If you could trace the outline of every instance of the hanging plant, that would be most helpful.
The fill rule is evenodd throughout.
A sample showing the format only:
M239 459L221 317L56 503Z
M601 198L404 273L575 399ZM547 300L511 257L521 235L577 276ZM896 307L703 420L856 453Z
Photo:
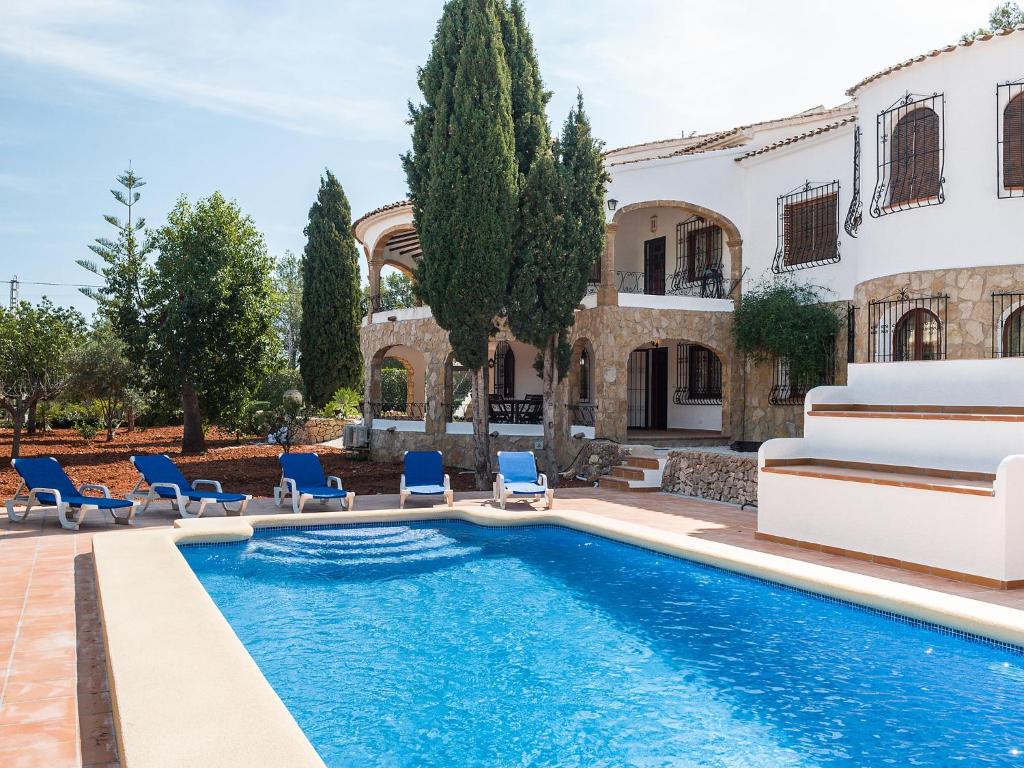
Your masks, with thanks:
M834 348L837 336L845 321L845 314L841 305L825 302L825 290L818 286L798 284L787 276L779 276L761 283L744 293L742 301L734 314L732 330L737 349L758 363L777 358L788 362L791 381L824 381L829 373L830 354Z

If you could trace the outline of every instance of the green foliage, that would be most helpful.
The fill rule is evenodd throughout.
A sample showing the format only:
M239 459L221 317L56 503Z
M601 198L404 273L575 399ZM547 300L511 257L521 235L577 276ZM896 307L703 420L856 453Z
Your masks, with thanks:
M1013 29L1024 24L1024 12L1016 2L1004 2L993 9L989 17L989 23L987 27L980 28L972 32L964 34L961 38L961 42L968 42L981 35L990 34L1005 30Z
M73 354L73 377L69 392L73 397L88 401L93 401L98 405L100 417L108 441L112 440L115 432L124 419L129 408L141 408L144 403L144 396L139 384L141 373L139 366L129 359L126 345L109 322L101 321L94 327L86 341Z
M333 396L325 411L325 415L349 419L360 417L360 404L362 400L362 396L360 392L354 389L348 388L340 388Z
M272 326L276 312L271 275L274 263L254 222L217 192L193 205L181 197L155 238L160 253L146 289L151 339L148 361L157 387L169 398L180 395L185 419L184 452L205 450L205 443L199 428L204 419L215 424L223 412L247 397L251 382L261 380L279 350Z
M423 254L417 273L419 296L430 305L436 322L448 331L456 357L471 371L486 365L488 340L496 316L505 304L517 200L517 170L510 73L503 42L504 3L497 0L451 0L445 5L429 59L418 76L424 104L410 109L413 128L413 150L403 158L413 202L414 216Z
M123 189L110 190L114 199L126 209L127 217L123 220L114 215L105 215L103 219L117 230L116 239L98 238L89 247L102 261L102 265L87 259L75 260L78 265L103 279L104 285L100 289L84 288L80 291L97 302L101 316L110 322L117 336L128 346L129 352L135 359L141 359L146 343L146 334L143 321L144 303L144 287L152 268L147 260L154 247L152 241L145 238L140 242L139 236L145 228L146 222L142 217L133 218L133 207L141 198L140 188L146 183L129 168L116 179Z
M738 351L748 355L757 363L775 358L788 361L791 380L799 381L822 381L827 374L829 352L835 345L836 337L844 322L844 313L838 305L825 303L823 288L798 284L788 277L776 277L745 292L741 303L734 313L732 331Z
M400 410L404 412L408 399L408 371L401 365L394 367L382 367L380 372L381 384L381 402L386 410Z
M302 397L283 397L280 405L267 415L266 426L265 430L270 441L281 446L286 453L290 452L296 440L306 423L315 415L305 404Z
M303 273L302 260L291 251L286 251L285 255L276 262L274 276L274 288L279 308L275 321L275 328L281 340L281 344L288 367L292 369L298 368L302 313L303 309Z
M546 116L546 106L552 94L544 90L531 33L525 19L525 13L521 0L512 0L507 9L499 9L502 24L502 36L510 77L510 100L514 130L516 159L519 177L519 186L523 185L538 154L546 151L550 144L550 131Z
M300 343L301 369L307 399L316 408L323 407L338 388L358 386L362 375L362 363L359 342L359 327L362 315L358 256L351 230L351 209L342 187L329 169L321 180L317 200L310 209L308 224L304 231L307 238L303 259L303 287Z
M100 426L97 420L84 417L74 423L74 429L84 441L91 442L100 431Z
M286 392L292 390L302 391L302 381L300 373L296 370L280 366L273 369L266 374L255 389L253 395L254 400L270 402L274 406L281 402Z
M415 306L415 284L413 280L404 274L396 271L384 275L380 281L379 294L379 311L388 311L406 308ZM369 299L369 287L366 287L366 298Z
M22 301L12 309L0 309L0 407L7 411L13 423L12 458L18 457L21 433L27 413L34 404L57 397L67 386L71 379L72 352L84 333L84 321L80 314L72 309L57 307L44 298L37 306Z

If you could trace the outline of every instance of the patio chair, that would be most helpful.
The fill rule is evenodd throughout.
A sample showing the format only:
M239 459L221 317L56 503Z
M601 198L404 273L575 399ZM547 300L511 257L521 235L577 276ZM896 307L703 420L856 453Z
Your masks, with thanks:
M138 504L132 500L113 498L106 486L94 484L83 484L76 488L57 460L51 457L14 458L11 462L22 481L14 497L6 502L7 513L11 522L22 522L33 507L56 507L61 526L66 529L77 530L91 510L108 510L116 523L131 526ZM85 496L86 490L102 493L101 497ZM24 505L24 509L20 514L14 511L15 503ZM117 510L127 510L122 514L118 514Z
M190 484L168 455L130 455L130 462L140 474L140 479L129 495L142 503L141 511L145 512L153 502L169 501L182 518L194 518L202 516L208 505L219 504L224 508L225 514L233 516L244 515L252 495L223 492L220 481L199 479ZM198 502L198 509L193 513L188 508L192 502ZM210 490L199 490L200 486L209 486Z
M404 455L404 469L400 483L400 509L404 509L406 500L410 495L421 496L443 496L449 508L453 506L453 492L451 488L449 475L443 473L443 458L440 451L406 451Z
M506 509L506 502L510 499L533 501L542 499L546 501L547 509L553 508L553 490L549 489L546 475L538 472L535 456L532 451L517 452L499 451L497 455L499 467L494 486L494 500L500 503L501 509Z
M282 506L286 498L290 497L294 514L301 513L307 501L312 500L328 502L333 499L347 501L348 512L353 510L356 493L343 489L341 479L336 476L325 477L318 453L283 453L278 457L283 471L280 483L274 491L274 497L278 506Z

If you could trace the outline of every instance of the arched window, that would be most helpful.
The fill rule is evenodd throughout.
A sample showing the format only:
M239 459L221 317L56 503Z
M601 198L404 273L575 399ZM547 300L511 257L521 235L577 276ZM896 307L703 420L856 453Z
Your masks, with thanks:
M1003 111L1003 135L1002 158L1003 187L1007 189L1024 187L1024 91L1010 99Z
M938 115L931 107L921 106L906 113L897 121L892 133L890 150L891 176L889 206L897 206L936 197L940 194L941 172L941 149L940 120Z
M493 394L499 397L511 399L515 398L515 356L508 342L502 341L496 345L494 356L494 375Z
M1024 306L1020 306L1011 313L1004 323L1002 331L1002 357L1011 357L1024 356Z
M929 310L919 307L906 312L896 324L894 338L894 360L901 361L937 360L942 358L941 323L937 315Z
M589 353L585 347L581 352L579 360L578 383L579 388L578 395L578 402L583 403L589 403L591 398L591 363Z

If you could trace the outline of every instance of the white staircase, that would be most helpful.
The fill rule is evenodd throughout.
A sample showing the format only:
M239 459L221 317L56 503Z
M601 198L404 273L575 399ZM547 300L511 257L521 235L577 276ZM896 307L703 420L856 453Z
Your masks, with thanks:
M667 461L667 451L655 449L649 446L634 446L631 453L623 464L612 468L611 475L602 476L599 481L599 487L617 490L637 492L656 492L661 490L663 474Z

